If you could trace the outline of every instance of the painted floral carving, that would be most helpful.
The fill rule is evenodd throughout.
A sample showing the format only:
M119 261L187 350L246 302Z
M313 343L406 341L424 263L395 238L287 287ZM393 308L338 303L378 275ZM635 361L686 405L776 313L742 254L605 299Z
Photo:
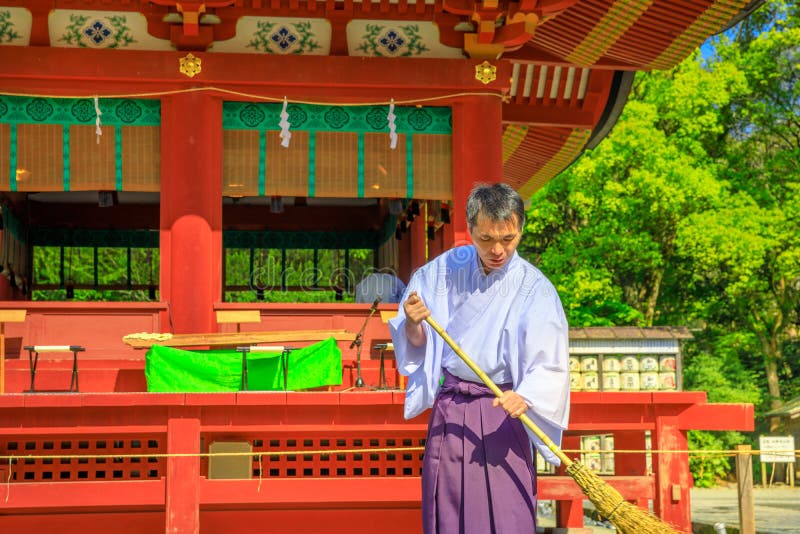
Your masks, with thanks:
M312 52L322 47L317 41L310 22L297 22L279 25L273 22L265 21L258 21L257 29L246 46L262 52L276 54L300 54Z
M430 50L422 41L419 31L419 25L411 24L394 27L389 27L377 24L366 24L367 33L362 38L362 42L356 49L369 55L381 57L403 57L418 56Z
M84 15L74 15L70 16L70 24L65 28L66 32L58 40L71 45L86 48L124 48L135 42L128 26L126 15L117 15L105 17L91 17Z
M15 26L11 20L11 11L0 11L0 43L9 43L21 37L19 33L15 30Z

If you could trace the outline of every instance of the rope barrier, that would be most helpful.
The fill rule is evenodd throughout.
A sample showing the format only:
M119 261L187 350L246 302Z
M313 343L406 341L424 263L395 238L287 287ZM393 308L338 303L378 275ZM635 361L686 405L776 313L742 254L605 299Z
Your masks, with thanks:
M0 461L39 460L51 459L55 460L88 459L104 459L149 458L230 457L249 456L268 457L323 455L359 454L405 452L424 452L424 446L409 447L338 449L321 449L311 450L295 449L291 450L239 452L155 453L83 454L68 454L0 455ZM563 449L564 453L639 454L686 454L691 456L714 455L726 456L749 455L758 455L762 451L753 449L748 451L704 449L693 450L657 449ZM773 450L769 449L769 454L793 454L800 458L800 449Z
M279 103L284 101L284 97L273 97L215 87L194 87L182 89L135 93L107 94L102 95L94 93L90 94L69 95L49 94L21 93L4 91L0 91L0 95L19 97L65 99L81 99L108 98L121 99L148 98L200 92L219 93L224 95L233 96L256 100ZM508 97L497 92L481 91L471 92L467 91L443 95L402 100L393 99L362 102L337 102L295 99L288 98L287 103L326 106L356 107L371 106L387 106L393 103L397 105L413 105L463 97L490 96L506 101Z
M257 457L258 465L258 480L257 491L260 495L263 479L263 457L323 455L327 456L347 454L364 454L410 452L420 452L425 450L423 446L408 447L342 449L291 450L238 452L194 453L144 453L96 454L75 454L0 455L0 460L8 460L8 475L4 485L6 489L5 502L9 501L13 467L16 462L28 460L118 459L133 458L166 458ZM710 455L732 456L760 454L759 450L740 451L736 450L679 450L645 449L564 449L564 453L570 453L663 454ZM800 458L800 450L770 450L769 453L791 453Z

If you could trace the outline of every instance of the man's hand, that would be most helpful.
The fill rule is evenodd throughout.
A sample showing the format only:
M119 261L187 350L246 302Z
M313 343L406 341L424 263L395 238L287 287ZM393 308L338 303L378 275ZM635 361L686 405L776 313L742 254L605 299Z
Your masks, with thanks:
M414 290L405 301L403 305L407 321L414 325L419 325L426 318L431 315L430 310L425 305L421 298Z
M403 307L406 318L405 330L407 338L412 345L419 347L425 344L426 338L425 332L421 324L423 320L431 315L430 311L416 292L414 290L403 303Z
M513 391L504 391L502 396L494 399L493 406L497 407L500 406L513 418L517 418L526 412L529 408L525 400L520 395Z

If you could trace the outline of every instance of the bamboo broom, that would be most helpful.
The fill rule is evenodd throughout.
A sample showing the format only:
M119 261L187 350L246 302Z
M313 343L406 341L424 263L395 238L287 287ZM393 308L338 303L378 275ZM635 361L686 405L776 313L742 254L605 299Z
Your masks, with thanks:
M525 413L518 418L565 464L567 474L572 477L596 508L600 515L610 520L622 534L677 534L676 530L650 513L623 499L621 494L586 466L569 458ZM498 397L502 397L502 391L474 362L430 315L425 320L485 384Z

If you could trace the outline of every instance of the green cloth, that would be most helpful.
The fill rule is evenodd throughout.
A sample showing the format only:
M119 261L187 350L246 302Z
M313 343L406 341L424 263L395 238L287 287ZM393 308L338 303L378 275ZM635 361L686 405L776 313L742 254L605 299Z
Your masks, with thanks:
M192 351L153 345L146 354L145 373L149 392L233 392L241 390L242 374L242 353L232 350L198 350ZM291 351L288 356L288 366L287 389L294 390L341 384L342 380L341 352L333 337L303 348ZM284 390L284 360L279 352L247 353L248 390Z

